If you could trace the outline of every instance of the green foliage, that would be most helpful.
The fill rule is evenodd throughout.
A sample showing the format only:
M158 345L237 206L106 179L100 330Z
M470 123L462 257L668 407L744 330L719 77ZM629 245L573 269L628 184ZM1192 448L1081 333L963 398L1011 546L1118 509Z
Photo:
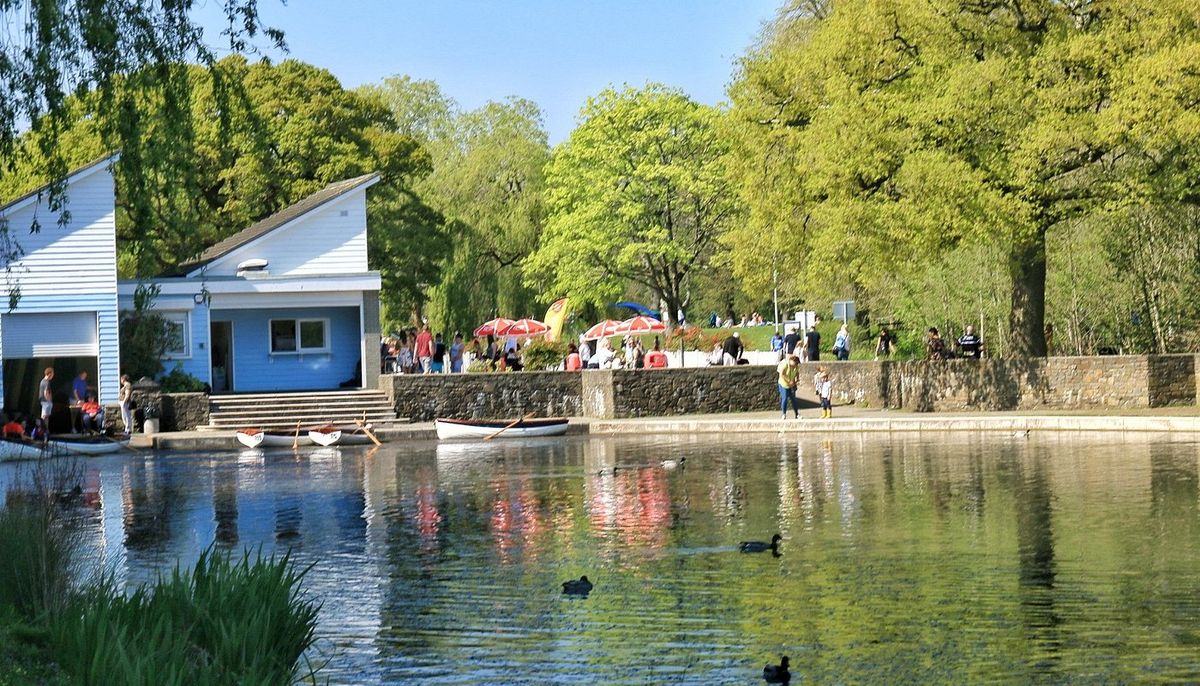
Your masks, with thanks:
M173 329L163 315L152 308L161 288L153 284L139 283L134 294L134 309L122 311L119 325L120 361L122 372L135 379L145 376L153 378L163 371L162 359L165 352L178 345L178 332Z
M708 353L712 351L715 345L720 345L730 333L723 329L703 329L698 326L688 326L686 327L676 327L669 332L663 342L664 350L678 350L681 344L688 350L698 351Z
M588 101L569 140L557 148L546 171L548 218L540 246L524 263L527 282L537 288L544 298L570 296L576 302L603 306L621 296L630 284L645 288L665 304L665 316L673 319L677 311L686 307L692 273L706 268L716 237L734 223L737 215L736 196L728 181L724 161L729 142L718 133L719 112L694 102L678 90L653 84L641 89L605 90Z
M288 556L266 559L245 553L237 562L210 549L201 555L194 567L186 572L177 567L169 577L122 595L111 581L84 589L76 603L52 626L52 641L59 664L79 684L218 684L239 683L288 685L296 681L304 652L313 644L318 606L305 597L300 587L305 571L296 569Z
M21 497L11 497L0 511L0 611L11 610L25 621L30 622L41 619L60 610L69 592L71 580L71 541L67 531L55 518L52 504L48 504L42 494L34 493Z
M741 74L730 90L734 103L728 131L735 141L733 163L749 219L724 237L735 273L750 287L761 288L775 266L788 274L782 288L791 298L806 292L849 288L870 304L896 280L906 284L920 280L926 267L963 245L987 245L999 256L993 263L1007 272L1007 349L1016 354L1042 354L1048 233L1074 218L1097 218L1123 206L1200 201L1197 99L1200 81L1185 65L1200 45L1200 9L1184 0L1119 3L971 3L851 0L832 4L793 3L742 62Z
M161 392L167 393L203 392L207 389L205 383L196 377L184 371L181 363L177 363L173 369L159 380Z
M568 353L568 343L563 341L551 342L542 339L538 339L521 348L521 359L525 369L529 371L541 371L551 369L559 369L563 364Z

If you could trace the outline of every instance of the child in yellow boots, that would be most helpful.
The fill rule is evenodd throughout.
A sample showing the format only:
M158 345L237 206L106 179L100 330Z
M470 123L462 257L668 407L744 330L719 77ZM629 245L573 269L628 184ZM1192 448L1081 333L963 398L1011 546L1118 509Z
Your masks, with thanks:
M832 382L828 370L822 369L819 375L819 381L817 385L817 389L820 399L822 410L821 418L832 418L832 407L831 403L832 393Z

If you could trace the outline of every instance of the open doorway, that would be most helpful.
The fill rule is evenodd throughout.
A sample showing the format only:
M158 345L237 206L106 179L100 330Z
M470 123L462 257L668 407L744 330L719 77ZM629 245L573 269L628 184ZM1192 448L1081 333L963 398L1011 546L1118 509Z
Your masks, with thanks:
M232 321L212 321L210 327L211 376L213 393L231 393L234 386Z
M30 417L40 417L38 387L47 367L54 368L55 374L51 387L54 404L54 417L65 413L66 428L59 427L59 432L70 430L70 413L68 409L71 401L72 384L82 371L87 373L86 383L88 392L98 396L98 361L96 357L58 357L46 358L3 359L4 411L10 418L19 415Z

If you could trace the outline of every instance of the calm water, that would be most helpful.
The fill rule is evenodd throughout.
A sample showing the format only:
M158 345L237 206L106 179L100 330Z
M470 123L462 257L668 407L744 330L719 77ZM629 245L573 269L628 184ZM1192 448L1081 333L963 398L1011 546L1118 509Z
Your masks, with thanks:
M332 683L507 684L752 684L768 661L789 654L798 683L1089 683L1200 682L1200 450L1195 442L1155 436L1101 437L940 435L908 436L793 440L772 438L637 440L578 439L479 446L420 444L310 451L295 459L288 451L105 458L89 461L88 541L128 583L148 580L213 543L231 550L292 551L301 563L315 563L307 587L324 603L319 656ZM781 556L739 554L737 541L768 538L778 530L785 539ZM589 599L562 597L558 584L584 573L597 584ZM661 460L687 458L680 467L665 468ZM0 481L12 479L14 467L4 466Z

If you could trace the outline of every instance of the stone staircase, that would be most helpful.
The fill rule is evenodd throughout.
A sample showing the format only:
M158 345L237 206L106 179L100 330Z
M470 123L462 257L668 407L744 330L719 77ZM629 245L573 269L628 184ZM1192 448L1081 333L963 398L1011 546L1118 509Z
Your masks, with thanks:
M294 429L298 421L303 429L327 424L352 425L356 419L369 422L378 430L391 428L398 423L394 410L381 391L372 390L221 395L210 396L210 423L199 430L225 430L246 428L273 429Z

